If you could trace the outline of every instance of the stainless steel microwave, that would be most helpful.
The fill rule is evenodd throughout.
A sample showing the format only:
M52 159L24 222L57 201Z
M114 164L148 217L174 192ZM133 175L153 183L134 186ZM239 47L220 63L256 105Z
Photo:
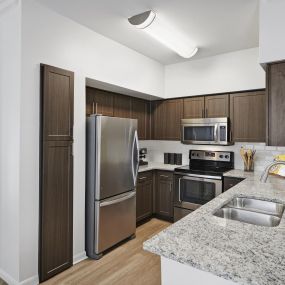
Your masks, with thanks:
M221 118L212 118L190 119L181 119L181 139L182 143L187 144L196 144L227 145L231 144L230 133L230 125L229 118L225 117Z

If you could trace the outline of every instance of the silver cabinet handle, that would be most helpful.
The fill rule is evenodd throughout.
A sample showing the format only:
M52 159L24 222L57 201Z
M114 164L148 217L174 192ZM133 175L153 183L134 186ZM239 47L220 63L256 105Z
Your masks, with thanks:
M180 203L182 202L181 199L180 195L181 197L181 179L183 178L179 178L178 181L178 199Z
M131 193L126 195L120 198L111 200L109 201L107 201L100 203L100 207L103 207L119 203L124 201L130 199L136 195L136 193L134 192Z
M148 178L147 177L140 177L139 180L143 180Z

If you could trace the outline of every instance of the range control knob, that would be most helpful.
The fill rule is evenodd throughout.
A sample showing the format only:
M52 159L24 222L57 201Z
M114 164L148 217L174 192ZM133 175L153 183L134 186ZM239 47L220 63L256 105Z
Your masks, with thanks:
M228 159L229 157L229 155L225 155L225 158Z
M225 157L223 155L219 155L219 156L221 159Z

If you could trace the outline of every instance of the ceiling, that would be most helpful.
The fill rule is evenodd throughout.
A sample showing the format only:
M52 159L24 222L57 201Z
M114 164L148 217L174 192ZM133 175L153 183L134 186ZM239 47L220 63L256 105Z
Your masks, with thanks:
M197 44L199 51L192 59L200 58L258 46L258 0L79 0L36 0L59 13L103 35L164 64L170 64L188 60L180 57L140 30L136 29L128 23L127 18L145 11L152 9L162 18Z

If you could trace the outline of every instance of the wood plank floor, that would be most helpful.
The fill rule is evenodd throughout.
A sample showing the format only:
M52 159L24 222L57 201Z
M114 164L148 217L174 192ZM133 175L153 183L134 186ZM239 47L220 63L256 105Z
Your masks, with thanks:
M160 268L160 257L145 251L142 248L142 243L171 224L167 222L156 219L152 219L152 220L137 228L136 234L136 238L123 244L107 254L97 261L89 259L83 261L53 278L43 283L45 285L65 284L100 285L110 285L114 284L119 285L161 285Z

